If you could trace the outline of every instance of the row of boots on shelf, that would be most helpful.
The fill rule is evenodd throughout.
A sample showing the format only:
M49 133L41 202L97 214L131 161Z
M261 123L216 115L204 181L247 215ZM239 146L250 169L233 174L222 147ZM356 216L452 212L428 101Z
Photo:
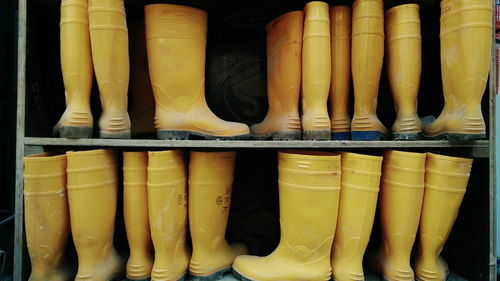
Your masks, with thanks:
M269 111L262 123L249 127L245 124L225 121L217 117L209 108L205 99L205 70L207 13L199 9L169 4L145 5L145 32L149 70L156 111L154 121L158 139L187 139L194 136L210 139L225 139L324 140L377 140L392 137L397 140L438 139L470 140L485 138L485 125L481 110L481 100L485 90L489 67L492 31L492 0L446 0L441 2L441 64L445 106L439 118L427 117L421 122L417 114L417 97L419 89L421 69L421 40L419 7L415 4L402 5L391 8L384 14L383 0L355 0L352 9L348 6L329 7L327 3L315 1L307 4L303 11L292 11L267 24L267 70ZM88 9L86 0L63 0L61 4L61 60L66 93L67 109L55 129L55 133L68 138L92 137L92 118L89 105L93 60L104 112L99 120L100 136L106 138L130 138L130 122L127 112L127 92L129 71L127 30L122 0L90 0ZM377 99L385 46L388 75L397 114L397 118L390 133L377 118ZM354 87L354 114L351 122L349 112L349 100L351 75ZM133 102L141 103L141 98Z
M380 209L383 245L373 263L373 269L378 270L386 281L444 281L450 272L440 254L457 216L468 182L472 160L429 153L386 151L384 157L343 152L333 153L314 151L282 151L278 153L278 174L281 240L275 251L266 257L247 256L245 246L239 244L227 245L225 234L231 198L236 152L205 152L191 151L188 170L182 150L148 152L123 152L124 218L131 253L125 268L127 280L146 280L171 281L184 280L189 272L191 280L220 280L231 268L241 280L262 281L322 281L332 279L337 281L364 280L362 261L371 232L378 200ZM40 154L25 157L25 218L27 243L32 265L30 281L45 280L70 280L72 271L64 263L64 249L71 228L79 264L75 280L107 281L122 276L126 264L114 249L113 240L117 195L117 171L114 150L94 150L90 151L73 151L58 155ZM410 264L410 256L419 229L419 248L413 269ZM188 215L192 244L192 254L186 242Z

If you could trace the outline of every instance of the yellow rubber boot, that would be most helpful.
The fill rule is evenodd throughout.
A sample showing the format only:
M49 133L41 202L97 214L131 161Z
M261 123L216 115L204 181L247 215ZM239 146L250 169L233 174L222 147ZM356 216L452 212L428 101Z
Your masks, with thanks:
M421 38L419 8L418 4L408 4L394 7L390 9L386 12L386 16L387 54L387 67L389 80L397 114L397 118L392 128L392 133L395 140L416 140L421 139L421 123L417 113L417 99L420 81L422 59L421 56Z
M298 107L301 78L301 57L304 16L303 11L292 11L281 16L270 23L266 26L267 40L267 71L269 108L266 117L261 123L251 126L251 131L252 137L258 139L289 140L300 140L302 133Z
M148 157L147 152L123 152L123 160L124 214L125 224L130 251L130 256L127 263L126 273L128 280L146 280L150 277L153 263L152 247L149 222L148 207L147 178L147 173Z
M331 52L329 6L327 2L314 1L309 3L304 7L305 15L302 56L302 116L301 116L303 135L303 140L331 140L331 126L327 106L330 86L331 74Z
M331 121L331 135L333 140L350 140L350 134L349 98L351 81L351 6L335 6L330 9L331 39L332 66L331 73L330 101Z
M342 153L342 187L339 206L339 214L332 253L332 279L336 281L353 281L364 280L364 276L362 264L364 253L370 237L374 219L378 195L381 172L382 157L350 153Z
M425 190L421 217L419 229L419 253L415 263L415 268L416 280L421 281L442 281L446 280L448 273L448 267L444 260L439 256L452 228L458 214L461 203L466 190L473 160L464 158L453 157L428 153L426 163Z
M193 246L193 252L189 267L192 281L209 281L222 279L224 273L230 271L235 257L246 253L246 247L240 244L228 245L225 239L225 235L230 206L233 177L236 155L236 151L220 152L199 152L191 151L189 169L189 217L190 229Z
M424 138L435 139L468 140L481 139L486 137L484 120L481 109L481 102L488 78L491 54L493 4L491 0L443 0L441 4L441 32L440 36L441 56L441 67L445 105L438 119L431 123L432 117L423 119L425 126L423 132Z
M100 149L96 150L67 152L67 185L72 235L78 257L78 271L75 281L91 280L96 281L105 281L124 276L125 262L117 253L113 245L113 240L117 199L117 169L114 150L108 150Z
M66 195L66 155L51 156L45 153L24 157L24 193L25 215L25 227L27 246L31 262L31 274L28 281L71 281L70 271L63 266L63 257L70 229L68 203Z
M155 259L151 276L151 281L171 281L184 280L189 265L190 255L186 244L187 218L187 190L186 167L182 150L166 150L168 151L149 152L148 175L148 188L149 218L152 238L155 251Z
M410 255L414 244L420 217L424 193L426 153L415 153L390 150L384 154L383 171L381 183L380 200L380 214L382 230L382 240L383 242L380 260L380 270L385 280L414 281L414 273L410 265Z
M92 51L92 55L96 77L99 88L102 111L99 121L100 135L101 138L131 138L131 123L127 112L128 96L129 72L128 33L126 22L125 10L123 0L89 0L89 23Z
M130 91L131 97L129 101L129 111L131 122L131 130L133 136L144 137L154 136L156 132L154 126L155 103L149 74L145 34L145 27L143 21L134 21L129 24L130 48Z
M378 140L387 138L388 134L387 130L379 120L377 116L377 100L381 70L383 62L384 50L384 13L382 0L356 0L353 5L352 38L352 49L351 62L354 91L354 112L353 119L351 123L351 136L353 140Z
M331 153L299 151L279 152L279 169L280 215L281 241L275 251L266 257L244 256L237 257L233 266L233 270L242 280L263 281L321 281L330 280L331 273L330 262L331 249L336 227L339 197L340 193L340 155Z
M227 122L217 117L209 108L205 99L205 72L207 13L201 10L189 7L169 4L154 4L145 6L145 20L149 67L151 80L156 103L155 125L157 130L157 137L161 139L187 139L191 136L199 136L209 139L247 139L250 133L247 125L241 123Z
M62 0L61 5L60 36L60 50L62 74L65 88L66 110L58 122L53 129L53 135L68 138L88 138L92 137L93 131L93 119L90 107L90 97L93 75L93 71L88 23L87 0Z

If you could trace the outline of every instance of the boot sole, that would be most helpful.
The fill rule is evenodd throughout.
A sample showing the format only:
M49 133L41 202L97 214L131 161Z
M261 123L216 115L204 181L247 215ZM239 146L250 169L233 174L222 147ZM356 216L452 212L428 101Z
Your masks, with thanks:
M280 141L280 140L284 141L291 140L301 140L302 138L302 132L300 131L283 131L279 132L275 132L267 135L261 136L251 136L252 139L257 140L267 140L271 139L275 141Z
M370 141L387 140L388 136L378 131L351 131L352 140L361 141Z
M421 140L422 138L422 134L420 133L395 133L397 134L393 134L393 138L398 141L401 140Z
M307 140L324 141L331 140L331 131L326 130L322 130L318 131L319 130L314 130L312 131L303 131L303 135L302 138L303 140Z
M469 134L449 133L445 133L437 136L431 137L424 136L425 139L432 140L441 140L460 141L466 141L481 140L486 138L486 133L480 134Z
M57 137L74 139L83 138L92 138L93 134L93 128L91 127L81 127L67 126L63 126L62 127L58 127L58 128L54 127L53 132L53 136Z
M349 132L332 132L331 135L331 140L351 140L351 133Z
M99 133L100 138L107 139L130 139L131 137L131 132L130 130L125 132L119 133L109 133L100 131L100 135Z
M453 273L449 274L446 278L446 281L468 281L468 280L461 277ZM417 281L423 281L417 278L414 279Z
M209 275L205 276L200 276L190 275L189 281L215 281L219 280L223 278L225 274L231 271L231 267L229 267L224 269L223 269Z
M257 280L252 280L245 277L239 273L233 268L232 271L233 273L236 277L237 278L243 281L255 281Z
M152 279L149 277L140 279L136 279L126 278L122 280L124 281L149 281Z
M245 140L249 139L250 135L249 134L232 136L224 137L226 136L218 136L210 135L202 133L190 131L168 131L157 131L157 138L165 140L187 140L194 136L203 138L207 140Z

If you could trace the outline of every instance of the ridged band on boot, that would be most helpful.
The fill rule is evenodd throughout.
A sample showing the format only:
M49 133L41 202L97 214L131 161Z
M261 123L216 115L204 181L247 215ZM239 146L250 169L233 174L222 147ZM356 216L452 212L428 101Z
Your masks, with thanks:
M387 65L389 81L397 115L397 119L392 127L392 133L395 140L415 140L421 138L421 123L417 113L417 98L419 89L422 59L421 56L421 40L419 6L416 4L408 4L394 7L388 10L385 17L386 25L385 27L387 40Z
M62 267L64 253L70 229L68 204L66 193L66 155L51 155L44 153L24 157L24 188L25 222L27 247L31 262L31 270L30 281L43 281L47 280L62 281L67 281L71 280L70 270Z
M148 208L147 175L148 156L146 152L123 152L123 181L124 215L127 238L130 250L130 256L127 263L126 274L128 279L133 280L145 279L150 277L153 263L152 246L149 221Z
M382 157L342 152L342 174L341 193L339 207L339 214L333 247L331 260L332 270L332 279L338 281L364 280L362 262L365 250L369 240L373 224L378 196L381 171Z
M61 3L61 10L60 31L61 67L65 90L66 109L62 116L53 129L53 135L68 138L88 138L92 137L93 131L93 119L90 107L90 94L92 85L93 71L90 42L88 17L87 0L63 0Z
M419 252L415 264L415 270L416 280L421 281L425 281L446 280L448 273L448 267L444 260L440 257L440 253L450 233L458 214L459 209L467 187L473 160L470 159L427 153L426 168L424 199L419 229Z
M350 134L349 97L350 92L351 78L351 6L335 6L330 9L331 39L332 66L331 73L330 103L332 140L350 140Z
M123 0L89 0L89 26L91 41L93 62L96 78L99 88L102 111L99 121L100 135L101 138L131 138L131 125L129 116L127 111L128 99L128 89L130 68L129 64L128 39L128 32L124 4Z
M327 104L330 86L331 72L331 53L329 7L327 2L313 1L307 4L304 9L305 14L302 55L302 116L301 116L303 135L303 139L308 140L330 140L331 136L331 128L330 119L328 113Z
M165 4L145 5L145 15L146 35L150 76L156 103L155 124L157 131L157 137L161 139L187 139L191 136L198 136L208 139L247 139L250 133L248 126L242 123L228 122L217 117L209 108L205 99L205 72L207 13L201 10L184 6ZM166 48L170 52L164 52Z
M148 197L149 217L152 239L155 251L155 258L151 276L152 280L161 281L169 281L182 279L187 272L190 256L186 243L187 219L187 189L186 168L183 151L179 149L175 150L159 151L150 151L148 154L149 158L148 167Z
M381 256L379 257L381 273L386 280L414 281L414 273L410 265L410 256L415 240L420 218L424 192L426 154L391 150L384 153L383 172L381 181L380 202L380 213L382 232L382 243Z
M301 57L304 15L303 11L293 11L283 15L269 23L266 27L267 39L266 38L267 52L267 69L268 91L269 110L265 118L261 123L251 126L252 137L258 139L289 140L297 140L301 139L301 122L299 116L299 96L301 80Z
M336 154L312 151L281 151L279 157L280 220L281 238L277 249L267 257L241 256L236 258L232 269L244 280L263 281L279 281L283 280L294 281L304 280L315 281L329 280L331 273L329 259L336 226L340 184L340 155Z
M379 120L376 114L380 77L383 62L384 50L384 21L383 0L356 0L353 5L352 30L352 46L351 63L354 91L354 112L353 119L351 123L351 135L353 140L378 140L386 138L389 133Z
M114 248L113 243L117 197L117 170L115 156L115 152L111 150L100 149L85 151L73 151L67 152L67 185L70 213L71 229L78 258L78 271L75 281L89 280L96 281L105 281L123 275L125 268L125 264Z
M493 15L493 4L491 0L446 0L441 2L441 31L440 35L441 61L441 68L445 103L444 108L437 120L431 123L433 118L426 118L423 133L424 137L431 139L440 139L445 138L455 140L466 140L481 139L486 137L484 118L481 109L481 101L484 94L490 68L491 46L493 27L492 19Z
M204 280L208 281L221 279L224 272L230 271L235 257L246 253L246 248L242 245L235 244L230 246L226 241L225 236L229 212L236 155L236 151L214 152L191 151L189 169L189 219L193 248L193 253L190 261L189 270L193 280L200 281Z

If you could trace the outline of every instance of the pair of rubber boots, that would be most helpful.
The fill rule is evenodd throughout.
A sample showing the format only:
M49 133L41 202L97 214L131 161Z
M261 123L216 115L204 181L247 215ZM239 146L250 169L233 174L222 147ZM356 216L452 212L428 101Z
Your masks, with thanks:
M246 252L246 248L240 244L229 245L225 239L225 234L230 206L236 151L220 152L190 152L189 171L189 192L187 188L188 182L183 150L178 150L151 152L123 152L124 166L124 203L125 221L130 249L130 257L127 264L127 280L146 280L150 278L158 281L185 280L189 268L190 280L197 281L219 280L226 272L230 271L234 258ZM192 256L186 243L186 232L189 212L189 224L193 247ZM155 252L153 260L152 253L153 244Z
M28 156L24 157L24 192L26 236L32 271L29 281L39 281L89 280L96 281L121 280L124 276L125 262L117 253L113 246L113 239L117 198L117 172L114 152L110 150L96 150L92 151L67 152L66 154L52 155L47 153ZM75 278L73 269L64 263L64 252L70 230L72 234L78 257L78 271Z
M484 93L488 76L490 56L492 25L491 20L493 8L492 1L481 1L447 0L441 2L441 67L445 105L441 114L437 120L433 117L427 117L423 119L423 126L417 114L417 97L419 89L421 69L421 42L419 8L417 4L402 5L391 8L386 13L386 33L387 37L386 46L388 51L387 64L389 80L397 114L397 119L392 128L393 137L397 140L414 140L419 139L423 136L428 139L472 140L485 138L485 125L481 110L481 100Z
M387 151L384 156L383 171L381 182L380 207L380 215L382 230L382 245L378 260L378 268L385 280L412 281L445 281L449 275L449 270L443 259L439 256L454 224L463 198L466 190L473 160L430 153L417 153L397 151ZM419 249L414 263L415 273L410 267L410 257L417 233L419 229Z
M53 135L68 138L90 138L93 134L93 119L90 107L90 97L94 70L99 88L102 111L99 121L99 137L104 138L131 138L130 119L127 112L129 72L128 33L123 0L62 0L61 5L60 36L62 72L65 90L66 109L58 123L53 128Z
M241 256L235 259L233 270L240 279L253 281L304 280L316 281L333 279L338 281L364 280L362 261L371 234L376 208L382 169L382 157L350 153L337 154L307 151L287 151L279 153L279 175L281 240L276 250L267 257ZM387 274L393 271L398 277L401 270L398 263L406 250L404 241L410 239L406 234L413 230L406 230L420 214L408 212L404 219L396 216L402 213L397 208L408 208L420 204L412 197L416 193L424 191L423 186L415 187L413 166L422 175L427 170L426 181L427 185L420 228L422 234L420 252L417 265L420 280L445 280L447 271L439 255L454 222L467 184L472 160L431 154L425 159L425 154L419 154L389 151L385 158L381 204L388 204L383 209L384 235L387 252L384 265L388 280L400 280ZM412 157L417 159L411 162Z

